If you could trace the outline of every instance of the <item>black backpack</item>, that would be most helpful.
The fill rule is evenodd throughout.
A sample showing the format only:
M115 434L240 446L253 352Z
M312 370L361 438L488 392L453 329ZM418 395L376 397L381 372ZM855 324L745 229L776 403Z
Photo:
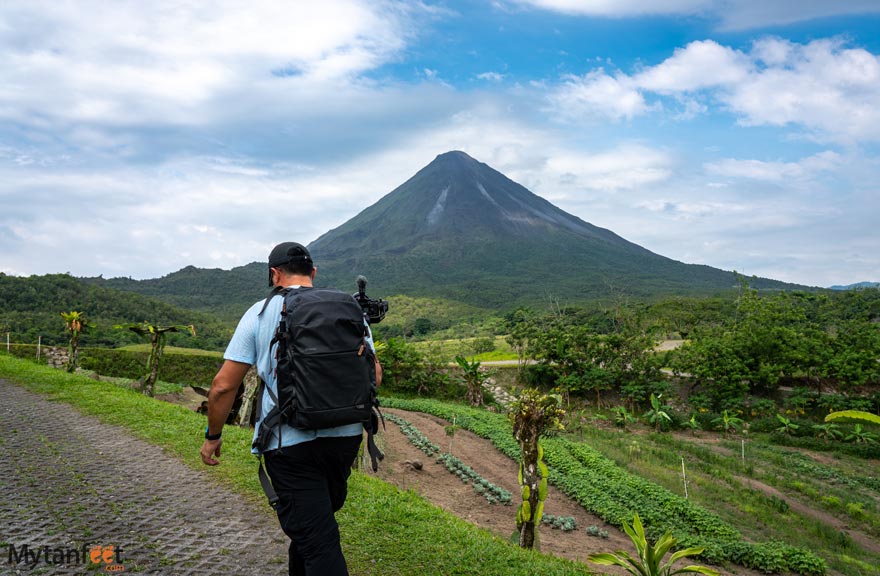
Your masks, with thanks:
M277 343L276 356L277 399L268 387L262 386L260 390L270 394L275 406L263 419L254 444L261 452L266 449L273 430L277 430L281 423L302 429L319 429L361 423L368 432L368 448L374 471L384 456L375 445L373 434L378 431L379 418L374 351L367 341L368 329L362 308L351 295L337 290L304 287L276 289L266 298L261 315L273 296L284 297L280 319L272 343Z

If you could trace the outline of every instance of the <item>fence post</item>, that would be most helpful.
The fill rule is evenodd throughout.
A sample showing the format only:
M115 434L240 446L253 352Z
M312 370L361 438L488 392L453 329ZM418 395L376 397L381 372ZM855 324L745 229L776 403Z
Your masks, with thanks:
M11 333L7 332L6 337L7 353L9 353L11 348L10 347L10 334Z
M38 336L38 342L36 356L37 361L39 361L41 353L41 336L42 335Z

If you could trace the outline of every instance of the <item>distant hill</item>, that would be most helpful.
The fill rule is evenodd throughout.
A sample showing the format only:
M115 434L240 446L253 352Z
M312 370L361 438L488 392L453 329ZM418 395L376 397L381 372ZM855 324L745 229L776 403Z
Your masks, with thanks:
M702 265L685 264L654 253L615 234L573 216L461 151L444 152L410 179L347 222L319 237L308 246L319 268L317 284L353 291L356 275L368 276L368 293L379 298L397 295L454 301L482 309L503 310L519 305L578 304L626 295L642 299L676 295L704 296L727 292L737 284L733 273ZM180 306L213 314L225 321L235 321L249 305L266 294L266 263L258 261L229 271L188 267L158 279L145 280L88 278L85 283L140 293ZM806 287L760 278L750 278L750 284L757 289L802 289Z
M95 328L87 331L80 339L81 346L113 346L144 341L144 339L127 330L113 329L114 325L147 321L160 325L194 324L198 333L196 337L183 334L169 334L169 343L206 349L220 349L226 346L231 335L231 327L217 320L214 316L180 308L157 299L90 284L65 274L23 277L10 276L0 273L0 331L11 333L11 340L18 343L37 343L39 336L46 345L67 343L68 337L60 313L74 310L84 312L88 320L95 324Z
M850 290L855 289L876 288L880 288L880 282L870 282L866 281L847 285L835 285L830 287L829 289L834 290Z
M256 262L229 270L213 269L202 269L190 266L157 279L137 280L126 278L105 279L100 277L82 279L85 283L128 292L133 292L158 299L178 307L212 314L224 322L237 322L243 312L255 302L266 296L269 290L266 263Z

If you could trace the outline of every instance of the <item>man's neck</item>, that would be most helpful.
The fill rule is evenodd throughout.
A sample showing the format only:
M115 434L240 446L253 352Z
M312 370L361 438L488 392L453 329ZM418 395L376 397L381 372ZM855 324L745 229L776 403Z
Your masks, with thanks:
M276 287L284 288L292 286L308 287L312 287L312 281L311 277L302 275L284 275L279 278Z

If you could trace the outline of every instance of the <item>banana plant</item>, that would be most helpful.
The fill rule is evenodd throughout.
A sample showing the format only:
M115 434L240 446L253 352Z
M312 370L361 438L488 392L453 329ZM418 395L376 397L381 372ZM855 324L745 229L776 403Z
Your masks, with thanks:
M726 438L732 432L736 432L744 422L741 418L731 415L728 410L723 410L721 416L713 420L712 422L717 429L721 429L724 433Z
M638 557L634 557L625 551L618 551L614 553L601 553L588 555L588 560L595 564L606 566L619 566L634 576L673 576L677 574L692 573L698 573L707 576L720 576L720 572L704 566L690 565L680 568L675 568L674 564L684 558L702 553L704 549L694 547L674 552L665 564L661 564L665 556L676 545L677 539L669 532L665 533L653 546L648 541L639 516L636 512L632 526L624 522L623 527L635 547Z
M74 372L78 364L78 339L81 333L85 332L89 328L94 327L87 320L83 312L75 311L59 313L66 324L66 329L70 334L68 354L67 372Z
M776 416L781 424L781 426L775 430L784 434L791 435L800 427L798 425L788 418L782 415L777 413Z
M650 400L652 408L643 415L655 428L655 431L659 433L664 422L672 423L672 420L668 413L664 411L659 398L663 395L656 396L652 393L650 396Z
M189 331L193 336L197 334L193 325L158 326L145 321L140 323L117 325L113 328L122 329L128 329L142 336L150 336L151 349L146 366L146 373L141 382L141 392L152 397L154 393L155 384L158 380L159 367L165 346L166 334L170 332Z
M459 355L455 357L456 363L460 366L463 372L462 379L467 388L467 399L470 404L474 406L481 406L483 402L482 386L493 374L481 368L481 363L476 360L470 362L463 356Z

